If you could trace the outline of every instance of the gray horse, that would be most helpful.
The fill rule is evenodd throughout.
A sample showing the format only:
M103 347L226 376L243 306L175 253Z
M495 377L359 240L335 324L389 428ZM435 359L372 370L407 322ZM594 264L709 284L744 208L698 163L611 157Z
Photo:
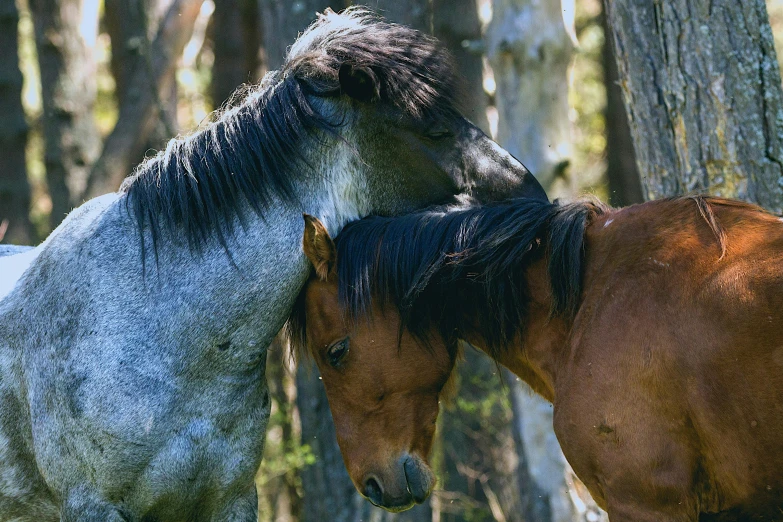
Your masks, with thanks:
M0 269L0 519L24 521L255 521L258 512L254 476L260 461L270 404L265 379L266 348L283 324L310 270L301 248L304 212L319 217L335 236L346 222L370 214L395 214L460 198L495 199L516 194L546 199L543 190L522 165L458 114L453 105L453 80L447 57L428 37L406 28L385 23L362 10L326 13L292 46L285 64L199 132L170 142L166 150L139 167L118 193L98 197L77 209L36 249L4 249Z

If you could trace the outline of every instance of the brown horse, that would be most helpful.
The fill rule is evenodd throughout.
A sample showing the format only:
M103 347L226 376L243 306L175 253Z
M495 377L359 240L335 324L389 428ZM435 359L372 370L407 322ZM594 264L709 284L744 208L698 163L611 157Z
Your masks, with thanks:
M433 487L433 475L425 463L432 440L440 393L453 368L459 340L478 346L554 404L554 428L569 463L613 522L653 522L783 520L783 221L757 207L729 200L696 197L657 201L617 210L586 202L562 205L522 200L460 210L420 213L399 218L368 218L348 226L334 244L318 220L306 216L304 251L316 269L289 323L293 345L306 348L316 360L325 385L345 463L357 488L374 504L398 511L424 499Z

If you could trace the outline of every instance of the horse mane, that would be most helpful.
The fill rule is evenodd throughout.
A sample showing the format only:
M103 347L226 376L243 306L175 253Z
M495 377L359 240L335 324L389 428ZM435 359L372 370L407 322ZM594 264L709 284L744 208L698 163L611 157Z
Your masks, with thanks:
M711 203L719 202L723 204L732 204L731 200L719 200L715 198L711 198L701 195L692 195L687 197L694 201L701 216L713 234L721 251L719 261L725 257L727 250L727 239L725 230L718 220L713 211ZM746 203L741 203L741 206L746 206Z
M454 75L448 54L431 38L408 27L384 22L366 9L350 8L339 14L326 10L293 44L281 69L270 73L258 84L231 98L232 102L214 114L210 123L191 135L170 140L165 150L142 163L119 189L125 196L126 209L135 217L144 250L144 230L148 225L154 250L162 230L173 231L182 227L191 249L196 249L214 235L226 249L226 238L232 234L235 218L243 225L242 204L245 200L259 216L275 197L297 204L294 181L307 174L308 165L300 150L308 138L318 145L326 144L319 131L335 134L345 119L340 116L325 117L311 105L308 96L337 97L341 95L339 70L345 64L370 70L377 82L377 103L390 104L416 120L434 119L454 114Z
M461 209L430 210L395 218L370 217L348 224L337 238L337 272L340 304L353 321L368 317L374 299L381 307L391 305L399 308L402 326L429 346L433 332L438 332L450 349L456 350L457 340L472 328L486 339L489 354L498 354L525 330L529 294L524 271L536 260L548 255L548 271L553 297L551 315L572 316L577 310L581 293L584 231L593 216L604 213L606 208L597 202L585 201L568 204L551 203L525 198ZM296 306L289 322L288 333L294 350L299 351L307 344L302 301Z

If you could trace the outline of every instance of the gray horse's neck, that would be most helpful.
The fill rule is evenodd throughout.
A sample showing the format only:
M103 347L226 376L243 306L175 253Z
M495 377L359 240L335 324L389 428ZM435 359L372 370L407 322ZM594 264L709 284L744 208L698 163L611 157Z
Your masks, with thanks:
M158 309L154 317L177 318L159 325L169 338L194 338L224 346L258 347L254 352L267 346L282 326L311 269L302 252L303 212L318 216L327 223L331 233L337 234L347 222L361 217L367 213L361 198L362 194L343 173L339 160L325 182L321 179L309 186L304 182L300 188L307 203L298 205L277 200L259 217L249 211L244 214L253 217L243 226L237 223L226 250L215 239L201 254L192 252L182 240L159 246L157 265L151 263L152 256L147 257L147 273L140 278L137 265L136 276L139 285L144 284L148 305Z
M28 298L46 293L90 303L90 294L100 295L102 303L112 303L107 309L89 311L97 332L118 332L113 342L144 342L174 349L182 356L195 345L208 345L255 347L254 352L267 346L282 326L310 269L301 249L304 211L325 221L331 234L337 234L344 224L367 214L369 205L364 187L355 181L356 159L346 146L338 143L324 155L311 176L303 176L296 186L301 204L287 202L280 199L272 201L260 216L246 208L244 224L238 222L225 250L216 239L201 247L201 252L192 252L183 236L176 233L162 235L157 246L157 262L149 251L143 266L140 240L133 217L126 211L125 196L114 195L97 198L74 211L35 253L29 272L51 271L58 273L58 279L29 277L29 286L24 293ZM48 288L34 288L46 280Z

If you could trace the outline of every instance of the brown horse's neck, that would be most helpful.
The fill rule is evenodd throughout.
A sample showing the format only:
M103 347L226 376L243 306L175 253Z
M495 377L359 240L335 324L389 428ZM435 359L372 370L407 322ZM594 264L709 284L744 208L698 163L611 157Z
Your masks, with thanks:
M566 352L567 339L571 323L560 317L550 318L552 302L546 258L532 264L526 271L527 282L530 293L530 300L525 334L521 336L498 357L497 361L523 380L536 392L552 403L554 397L554 384L558 368ZM485 351L486 342L480 335L466 337L469 343Z

